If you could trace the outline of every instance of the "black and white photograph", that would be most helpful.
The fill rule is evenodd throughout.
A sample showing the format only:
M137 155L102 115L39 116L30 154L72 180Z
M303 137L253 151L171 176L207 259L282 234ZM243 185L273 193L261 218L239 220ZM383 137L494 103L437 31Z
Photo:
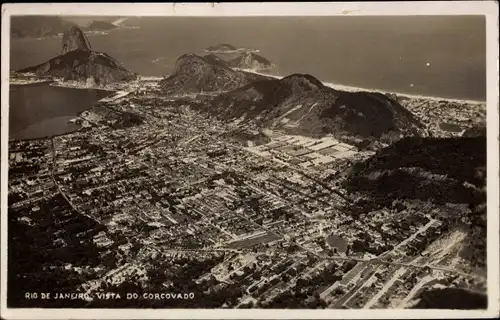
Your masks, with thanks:
M431 7L422 14L394 13L390 8L367 3L331 3L322 10L316 3L275 3L272 12L256 4L245 4L268 14L230 14L231 8L244 13L244 4L165 4L165 15L152 4L72 4L40 5L40 12L27 6L26 14L13 3L2 8L2 318L19 318L15 310L25 310L30 319L49 311L59 318L70 315L57 310L71 309L75 318L122 310L123 319L137 312L213 309L220 320L229 309L234 317L261 317L272 310L287 312L320 312L319 317L339 318L345 312L363 312L367 319L378 310L407 312L405 317L424 318L418 311L460 310L475 315L498 316L498 14L495 2L463 1L455 7L459 13L431 12L431 8L452 8L451 2ZM308 7L321 13L309 14L299 9Z

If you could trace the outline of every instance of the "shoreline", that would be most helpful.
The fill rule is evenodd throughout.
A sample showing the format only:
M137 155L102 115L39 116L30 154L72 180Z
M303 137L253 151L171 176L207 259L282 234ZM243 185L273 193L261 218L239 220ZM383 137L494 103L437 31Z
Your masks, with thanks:
M66 130L64 133L60 133L51 135L47 135L33 138L13 138L9 137L8 139L8 143L14 142L25 141L31 141L46 140L51 139L57 137L63 136L77 132L83 129L84 127L78 124L78 128ZM74 117L79 119L79 116Z
M320 80L322 84L330 88L341 91L354 92L362 91L380 93L386 95L396 95L398 98L418 100L442 101L467 104L480 105L486 105L487 101L462 99L433 96L429 96L409 93L388 91L379 89L357 87L327 82ZM117 91L116 89L106 88L97 88L74 85L69 84L56 80L38 80L19 82L9 80L9 85L17 85L21 86L26 85L30 85L43 83L47 83L51 86L80 89L91 89L107 91ZM232 68L233 70L245 72L277 79L282 79L287 76L279 76L261 72L252 69ZM138 81L159 81L166 76L143 76L139 75Z
M206 53L217 54L226 54L245 53L259 53L260 51L259 49L241 48L237 48L239 49L231 50L210 50L204 49L205 54Z
M26 86L35 85L48 84L50 85L56 81L53 80L42 80L26 81L22 81L16 82L18 81L11 82L13 81L9 80L9 86Z
M327 82L320 80L321 83L326 86L336 90L352 92L356 92L363 91L381 93L386 95L390 95L392 94L398 96L399 98L418 99L423 100L442 101L460 103L481 105L485 105L487 101L476 100L472 100L452 98L441 97L435 96L428 96L408 93L388 91L383 90L379 89L365 88L344 85ZM251 69L247 69L233 68L235 70L264 76L269 77L276 79L282 79L287 76L278 76L270 74L259 72Z
M88 87L84 85L73 84L69 84L63 83L57 81L53 81L55 82L49 84L50 86L64 88L76 89L95 90L106 91L113 92L118 91L115 89L98 87Z
M128 17L122 17L124 18L120 18L112 22L112 24L118 27L121 27L121 24L127 20L128 19L130 18Z

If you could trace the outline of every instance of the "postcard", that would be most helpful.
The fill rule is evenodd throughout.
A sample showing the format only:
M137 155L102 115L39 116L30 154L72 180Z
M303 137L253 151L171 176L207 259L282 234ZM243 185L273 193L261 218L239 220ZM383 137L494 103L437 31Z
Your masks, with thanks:
M499 316L499 281L498 2L463 1L459 2L240 3L152 4L128 3L6 4L2 6L1 316L6 319L203 319L485 318Z

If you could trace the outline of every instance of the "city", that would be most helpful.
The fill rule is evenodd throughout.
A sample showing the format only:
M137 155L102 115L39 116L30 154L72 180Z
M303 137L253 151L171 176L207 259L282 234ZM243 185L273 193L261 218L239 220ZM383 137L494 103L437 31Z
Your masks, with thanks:
M68 278L57 280L85 295L82 305L99 307L105 300L91 298L101 292L146 292L193 293L192 298L179 300L145 299L153 306L181 307L292 308L367 308L410 307L413 300L427 287L435 285L481 292L486 286L486 276L457 254L467 234L453 227L442 216L448 206L415 200L401 201L381 209L354 209L361 199L343 188L348 167L374 156L374 151L363 151L328 136L318 139L289 135L281 131L266 130L264 139L241 141L241 131L250 137L260 135L253 123L221 122L199 111L201 100L186 96L178 98L161 97L154 84L107 97L75 119L84 127L79 131L46 139L15 141L9 142L9 217L20 228L37 225L43 235L31 234L39 255L54 257L43 264L43 270L58 278L62 271ZM456 204L447 210L469 212L467 205ZM17 279L22 283L15 292L31 287L34 283ZM35 267L28 279L36 277ZM84 256L76 256L78 252L86 252Z

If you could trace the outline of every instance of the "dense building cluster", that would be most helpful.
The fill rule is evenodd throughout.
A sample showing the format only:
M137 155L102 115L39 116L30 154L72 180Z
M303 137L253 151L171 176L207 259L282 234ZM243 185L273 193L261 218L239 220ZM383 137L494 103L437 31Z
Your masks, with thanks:
M138 305L157 307L367 308L384 307L405 307L426 288L432 285L482 290L485 279L457 253L466 233L446 222L446 209L457 212L470 210L466 204L444 205L409 199L393 202L383 207L372 207L364 195L350 192L344 187L349 167L373 156L375 151L359 149L329 136L319 139L287 134L280 131L266 131L266 139L251 139L258 131L252 123L226 123L202 113L204 95L169 97L157 96L153 83L133 92L121 91L80 114L77 120L84 128L76 132L46 139L9 142L9 233L15 234L9 241L10 261L18 261L23 267L9 274L9 283L15 283L13 301L26 305L20 297L24 291L39 289L86 293L86 300L52 302L70 305L133 307ZM99 292L193 293L193 298L177 300L144 299L139 302L103 300L88 298Z

